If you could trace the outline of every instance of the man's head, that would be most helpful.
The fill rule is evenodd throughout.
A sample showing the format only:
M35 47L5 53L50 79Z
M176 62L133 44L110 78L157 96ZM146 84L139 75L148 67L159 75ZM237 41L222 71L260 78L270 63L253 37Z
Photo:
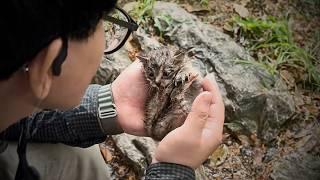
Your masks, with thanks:
M104 32L101 21L102 15L115 7L116 0L82 0L78 1L66 0L11 0L2 2L0 9L0 29L2 46L0 60L0 85L7 84L3 87L8 87L16 84L18 88L23 88L30 98L43 100L42 106L49 108L67 108L76 105L79 101L98 66L102 56L105 45ZM61 74L57 77L52 71L52 66L56 58L61 52L61 48L67 44L67 56L61 68ZM28 67L28 71L23 70L24 66ZM66 42L62 43L65 38Z

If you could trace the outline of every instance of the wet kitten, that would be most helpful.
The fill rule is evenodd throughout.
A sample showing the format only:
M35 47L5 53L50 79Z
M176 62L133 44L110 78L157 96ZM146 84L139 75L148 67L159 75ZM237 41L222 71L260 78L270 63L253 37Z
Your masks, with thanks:
M174 48L163 47L146 53L143 53L137 56L143 64L145 77L150 88L146 104L146 114L145 125L148 135L157 140L161 140L164 136L174 129L182 125L191 109L192 103L201 90L201 84L197 73L192 68L191 63L186 55L186 52L182 52Z

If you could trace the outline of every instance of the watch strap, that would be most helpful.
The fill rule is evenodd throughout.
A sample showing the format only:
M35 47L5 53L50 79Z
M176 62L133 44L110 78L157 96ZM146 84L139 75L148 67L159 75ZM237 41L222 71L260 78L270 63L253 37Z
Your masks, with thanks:
M101 127L104 131L106 134L111 135L122 133L123 131L117 122L117 118L116 120L117 115L116 106L114 102L112 91L111 84L107 84L109 85L101 86L98 92L98 116L100 121Z

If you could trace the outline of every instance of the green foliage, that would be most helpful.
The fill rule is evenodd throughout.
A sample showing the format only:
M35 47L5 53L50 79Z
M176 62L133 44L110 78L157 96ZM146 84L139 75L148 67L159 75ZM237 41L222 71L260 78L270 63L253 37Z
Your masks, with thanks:
M308 75L308 79L303 79L305 82L313 87L320 87L320 70L316 68L316 59L314 55L308 51L297 46L292 37L292 33L290 30L287 20L279 20L273 17L269 17L265 19L247 18L233 17L233 25L239 28L239 33L240 41L244 44L257 60L256 62L246 61L242 60L238 63L253 65L266 70L273 76L278 76L281 69L286 68L299 70L303 69L303 72Z
M170 29L172 28L173 21L172 17L168 14L162 14L160 15L155 17L154 20L154 27L159 31L161 39L162 37L163 39L163 35L167 32L171 30Z
M200 0L200 4L204 6L208 6L209 4L209 0Z
M314 55L318 61L318 64L320 64L320 29L315 31L311 42L307 46L308 49L310 53Z
M154 9L155 0L139 0L134 8L130 13L135 19L137 19L138 24L144 23L151 19L152 15L153 7Z

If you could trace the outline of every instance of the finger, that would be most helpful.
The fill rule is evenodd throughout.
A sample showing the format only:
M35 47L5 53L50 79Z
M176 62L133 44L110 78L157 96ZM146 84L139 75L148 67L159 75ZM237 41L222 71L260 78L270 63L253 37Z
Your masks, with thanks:
M135 68L142 68L143 66L142 62L138 59L134 61L133 61L130 66L133 66Z
M215 84L216 82L215 78L213 74L209 74L203 79L202 84L202 85L205 91L208 91L213 93L215 90L214 82Z
M189 126L194 127L200 130L203 128L209 115L210 106L212 102L212 93L206 91L199 94L194 101L192 105L191 111L188 116L185 122L186 125Z
M210 107L209 112L209 116L204 126L204 130L210 131L213 133L222 133L223 129L223 127L225 116L225 111L224 106L222 106L219 104L212 104Z
M221 94L217 83L213 74L208 74L205 78L202 83L203 83L203 86L204 90L211 92L213 94L213 98L212 103L210 107L209 114L209 116L204 126L203 136L210 136L211 139L214 139L222 135L223 127L225 116L225 109Z
M224 106L217 106L217 104L212 104L210 107L210 115L205 124L203 130L201 134L201 142L202 146L207 147L209 151L210 150L216 149L222 142L223 133L224 113Z
M217 108L222 110L222 108L224 113L224 105L221 93L220 92L218 84L215 79L214 74L208 74L205 79L204 79L202 83L203 85L204 90L211 92L213 95L212 103L217 105L215 105ZM210 111L210 114L214 114L213 111ZM219 113L219 112L220 111L216 112Z
M148 135L146 131L144 122L142 118L140 118L140 120L135 122L135 126L134 124L135 130L135 135L138 136L142 136L146 137Z
M209 74L203 79L202 83L204 91L208 91L212 93L213 95L213 103L219 104L223 104L223 100L220 92L219 87L215 79L215 77L213 73Z
M130 75L130 79L134 79L135 80L127 83L135 84L137 83L146 84L146 81L144 77L143 70L143 66L140 60L136 60L130 64L120 75L124 76L122 78L127 80ZM142 85L145 86L147 85Z

